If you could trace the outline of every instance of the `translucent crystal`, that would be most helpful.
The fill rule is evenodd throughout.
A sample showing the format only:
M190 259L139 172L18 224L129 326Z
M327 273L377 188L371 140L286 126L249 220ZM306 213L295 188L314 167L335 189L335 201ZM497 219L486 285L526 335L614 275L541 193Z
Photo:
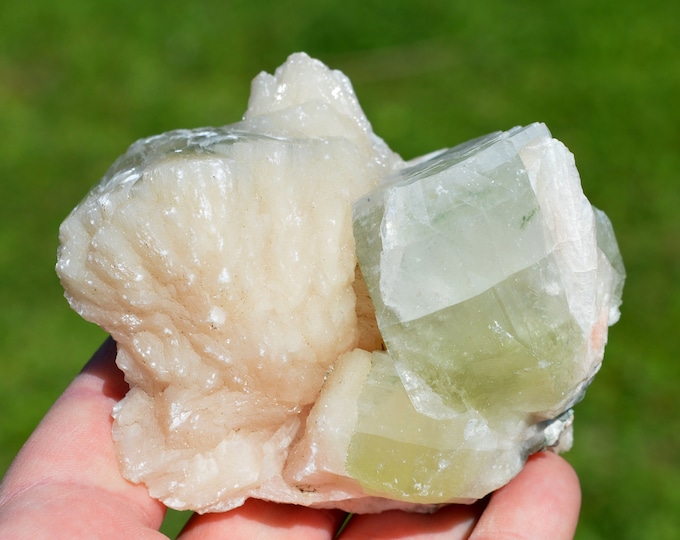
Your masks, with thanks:
M358 403L359 415L347 460L347 469L369 492L414 501L445 501L479 497L500 486L518 472L528 455L560 439L552 420L560 417L560 428L568 427L563 420L599 366L607 324L617 319L624 273L610 224L602 213L593 210L581 191L577 173L570 155L541 123L497 133L438 154L394 175L354 204L354 229L359 262L375 306L378 324L390 355L376 356Z

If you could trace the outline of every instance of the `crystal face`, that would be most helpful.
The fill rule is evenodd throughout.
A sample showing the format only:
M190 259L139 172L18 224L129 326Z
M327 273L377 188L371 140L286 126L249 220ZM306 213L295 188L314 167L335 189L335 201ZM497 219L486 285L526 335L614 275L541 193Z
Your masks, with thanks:
M430 511L447 502L470 502L507 483L520 470L529 454L545 447L569 448L574 405L602 363L608 325L617 320L625 272L609 219L585 200L572 156L541 123L500 132L406 163L373 133L347 78L300 52L273 73L256 76L244 120L224 127L174 131L135 142L61 225L57 270L70 304L79 314L110 332L117 344L117 362L131 388L114 409L112 435L122 474L170 507L205 512L225 511L242 504L248 497L363 513L395 509Z
M478 498L505 483L506 475L517 473L529 454L554 442L552 420L569 411L601 361L600 344L592 342L618 314L622 281L622 265L615 269L608 261L618 255L610 225L601 212L593 210L583 195L574 192L575 169L557 170L544 160L542 168L535 168L534 152L563 154L559 164L569 161L566 151L541 123L489 136L441 153L418 165L403 169L354 204L354 229L359 263L376 308L376 318L390 356L375 361L359 401L359 415L346 467L369 491L418 502L425 494L445 501L455 498ZM586 219L571 231L564 231L544 217L553 198L578 209ZM410 434L405 426L392 431L384 429L395 410L418 430ZM590 258L595 262L576 282L567 273ZM381 392L380 403L388 403L381 418L375 396ZM593 298L604 300L594 312ZM390 452L376 452L375 448L391 448ZM403 461L393 454L411 456ZM501 463L503 472L492 473ZM549 183L553 193L544 195ZM540 433L549 428L549 437Z

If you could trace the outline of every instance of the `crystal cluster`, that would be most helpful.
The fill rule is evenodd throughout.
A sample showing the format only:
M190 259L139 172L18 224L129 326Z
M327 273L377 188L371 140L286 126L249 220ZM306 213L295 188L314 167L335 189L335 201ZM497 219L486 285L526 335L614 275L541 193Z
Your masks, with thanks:
M114 410L113 436L123 475L169 506L202 512L225 511L250 498L373 513L392 508L426 511L444 503L472 501L507 483L520 469L529 454L545 447L569 447L572 408L601 364L608 326L617 320L624 272L609 220L585 200L571 154L540 123L495 134L406 163L373 133L346 76L303 54L295 54L273 74L256 77L243 121L226 127L176 131L135 142L62 224L57 271L73 309L110 332L118 344L117 362L131 388Z

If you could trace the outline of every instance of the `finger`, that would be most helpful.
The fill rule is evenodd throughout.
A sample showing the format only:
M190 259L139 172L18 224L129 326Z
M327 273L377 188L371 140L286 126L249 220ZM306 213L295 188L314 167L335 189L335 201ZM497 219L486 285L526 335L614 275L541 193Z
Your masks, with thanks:
M541 452L531 457L520 474L508 484L493 494L487 508L470 538L471 540L532 539L571 540L574 535L578 519L581 498L579 482L575 472L565 460L551 452Z
M290 539L295 540L331 540L345 517L343 512L331 510L317 510L300 506L272 503L249 498L243 506L225 513L194 515L177 540L218 540L224 538L231 540L253 540L257 539L278 540Z
M409 540L421 539L436 540L457 540L467 539L484 508L485 500L473 505L449 505L442 508L433 514L413 513L398 511L390 511L372 515L358 515L354 516L341 536L341 540L354 540L365 539L386 540L390 539Z
M164 507L149 497L144 487L131 484L120 475L111 435L111 413L113 405L124 395L127 387L120 372L115 365L115 343L108 339L53 406L26 443L9 470L0 489L0 530L10 527L18 533L11 538L42 538L46 531L60 532L56 537L71 538L121 538L121 527L133 538L160 537L150 530L160 526L164 513ZM90 536L69 535L75 525L81 531L90 530ZM100 535L98 531L102 522L108 523Z

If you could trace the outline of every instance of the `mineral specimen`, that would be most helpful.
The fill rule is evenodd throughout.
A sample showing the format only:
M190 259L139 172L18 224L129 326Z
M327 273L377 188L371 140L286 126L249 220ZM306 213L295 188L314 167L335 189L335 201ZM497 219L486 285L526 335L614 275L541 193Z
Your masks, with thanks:
M624 272L609 220L585 200L571 155L540 123L495 134L406 163L373 133L346 77L303 54L295 54L273 75L261 74L254 80L248 109L242 121L226 127L176 131L136 142L62 224L57 270L73 309L110 332L118 344L117 362L131 388L114 410L113 435L123 475L171 507L206 512L233 509L249 497L357 512L374 512L393 508L426 511L444 503L472 501L509 482L531 453L546 447L568 448L573 407L601 364L608 326L617 320Z

